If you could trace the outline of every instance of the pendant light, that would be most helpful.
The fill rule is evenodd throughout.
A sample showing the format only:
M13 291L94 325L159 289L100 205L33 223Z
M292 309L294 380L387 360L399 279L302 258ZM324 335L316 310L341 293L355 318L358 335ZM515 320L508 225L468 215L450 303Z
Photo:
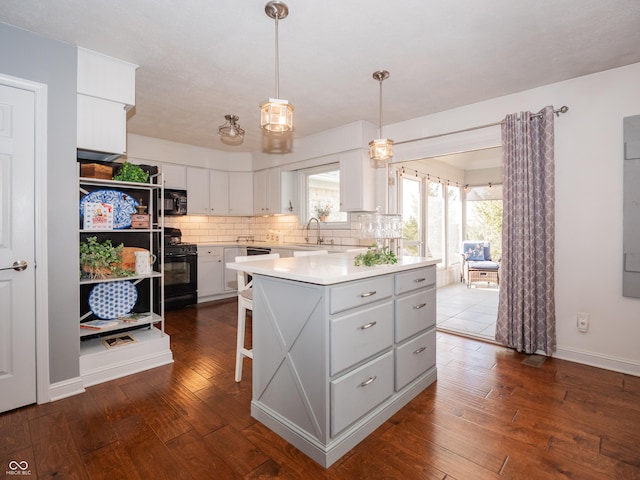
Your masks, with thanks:
M239 145L243 143L245 131L242 129L238 123L239 118L237 115L229 114L225 116L226 122L218 128L218 134L222 143L234 146Z
M383 122L382 117L382 82L388 78L390 74L385 70L373 72L373 78L379 82L379 138L371 141L369 144L370 150L370 158L381 166L385 165L387 162L393 155L392 149L393 141L382 137Z
M261 128L271 132L285 132L293 129L292 120L294 107L287 100L279 99L279 60L278 37L278 21L287 17L288 13L288 8L285 3L277 1L269 1L265 7L265 12L267 16L275 20L275 91L276 98L271 98L266 102L260 105L261 113Z

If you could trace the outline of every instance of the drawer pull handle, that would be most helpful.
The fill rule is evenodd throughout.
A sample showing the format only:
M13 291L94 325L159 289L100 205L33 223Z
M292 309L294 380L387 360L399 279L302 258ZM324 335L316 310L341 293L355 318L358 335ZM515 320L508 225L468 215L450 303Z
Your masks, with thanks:
M372 383L373 382L377 379L377 376L373 376L368 379L360 384L359 386L361 387L365 387Z
M361 294L361 297L364 298L369 297L376 294L378 292L374 291L369 291L371 292L368 292Z
M426 348L428 347L424 346L422 347L421 347L414 351L413 354L419 354L425 350L426 350Z
M426 302L415 306L413 307L416 309L420 309L426 306L427 304Z
M427 279L423 277L424 278L414 279L415 284L416 283L419 283L424 281Z
M370 328L376 325L377 323L377 321L373 321L373 322L368 323L359 327L361 330L365 330Z

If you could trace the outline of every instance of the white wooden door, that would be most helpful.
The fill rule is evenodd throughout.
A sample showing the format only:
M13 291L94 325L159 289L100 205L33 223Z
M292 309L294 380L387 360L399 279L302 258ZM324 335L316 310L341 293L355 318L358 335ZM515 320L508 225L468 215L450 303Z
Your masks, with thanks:
M0 393L0 412L36 402L35 269L34 150L34 93L17 88L0 85ZM27 269L11 268L24 262Z

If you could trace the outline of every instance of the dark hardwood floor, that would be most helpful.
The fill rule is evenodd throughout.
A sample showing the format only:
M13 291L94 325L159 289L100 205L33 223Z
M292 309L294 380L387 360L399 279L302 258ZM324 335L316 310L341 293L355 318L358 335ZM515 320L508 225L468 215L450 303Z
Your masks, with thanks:
M28 462L31 478L92 479L251 479L255 478L334 479L640 479L640 378L549 358L539 369L521 363L526 356L498 346L442 333L438 334L438 381L431 386L330 468L325 470L250 417L251 378L250 360L245 360L243 382L233 382L236 308L235 299L167 313L167 327L176 363L88 388L84 394L38 406L29 406L0 415L0 475L9 474L9 461Z

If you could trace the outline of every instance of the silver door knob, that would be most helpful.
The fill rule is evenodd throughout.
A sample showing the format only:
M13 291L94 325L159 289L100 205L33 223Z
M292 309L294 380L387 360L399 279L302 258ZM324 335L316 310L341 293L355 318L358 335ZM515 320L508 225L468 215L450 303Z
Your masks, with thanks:
M0 266L0 270L7 270L12 269L18 271L22 271L26 269L28 265L27 261L22 260L20 261L15 261L11 266L1 267Z

